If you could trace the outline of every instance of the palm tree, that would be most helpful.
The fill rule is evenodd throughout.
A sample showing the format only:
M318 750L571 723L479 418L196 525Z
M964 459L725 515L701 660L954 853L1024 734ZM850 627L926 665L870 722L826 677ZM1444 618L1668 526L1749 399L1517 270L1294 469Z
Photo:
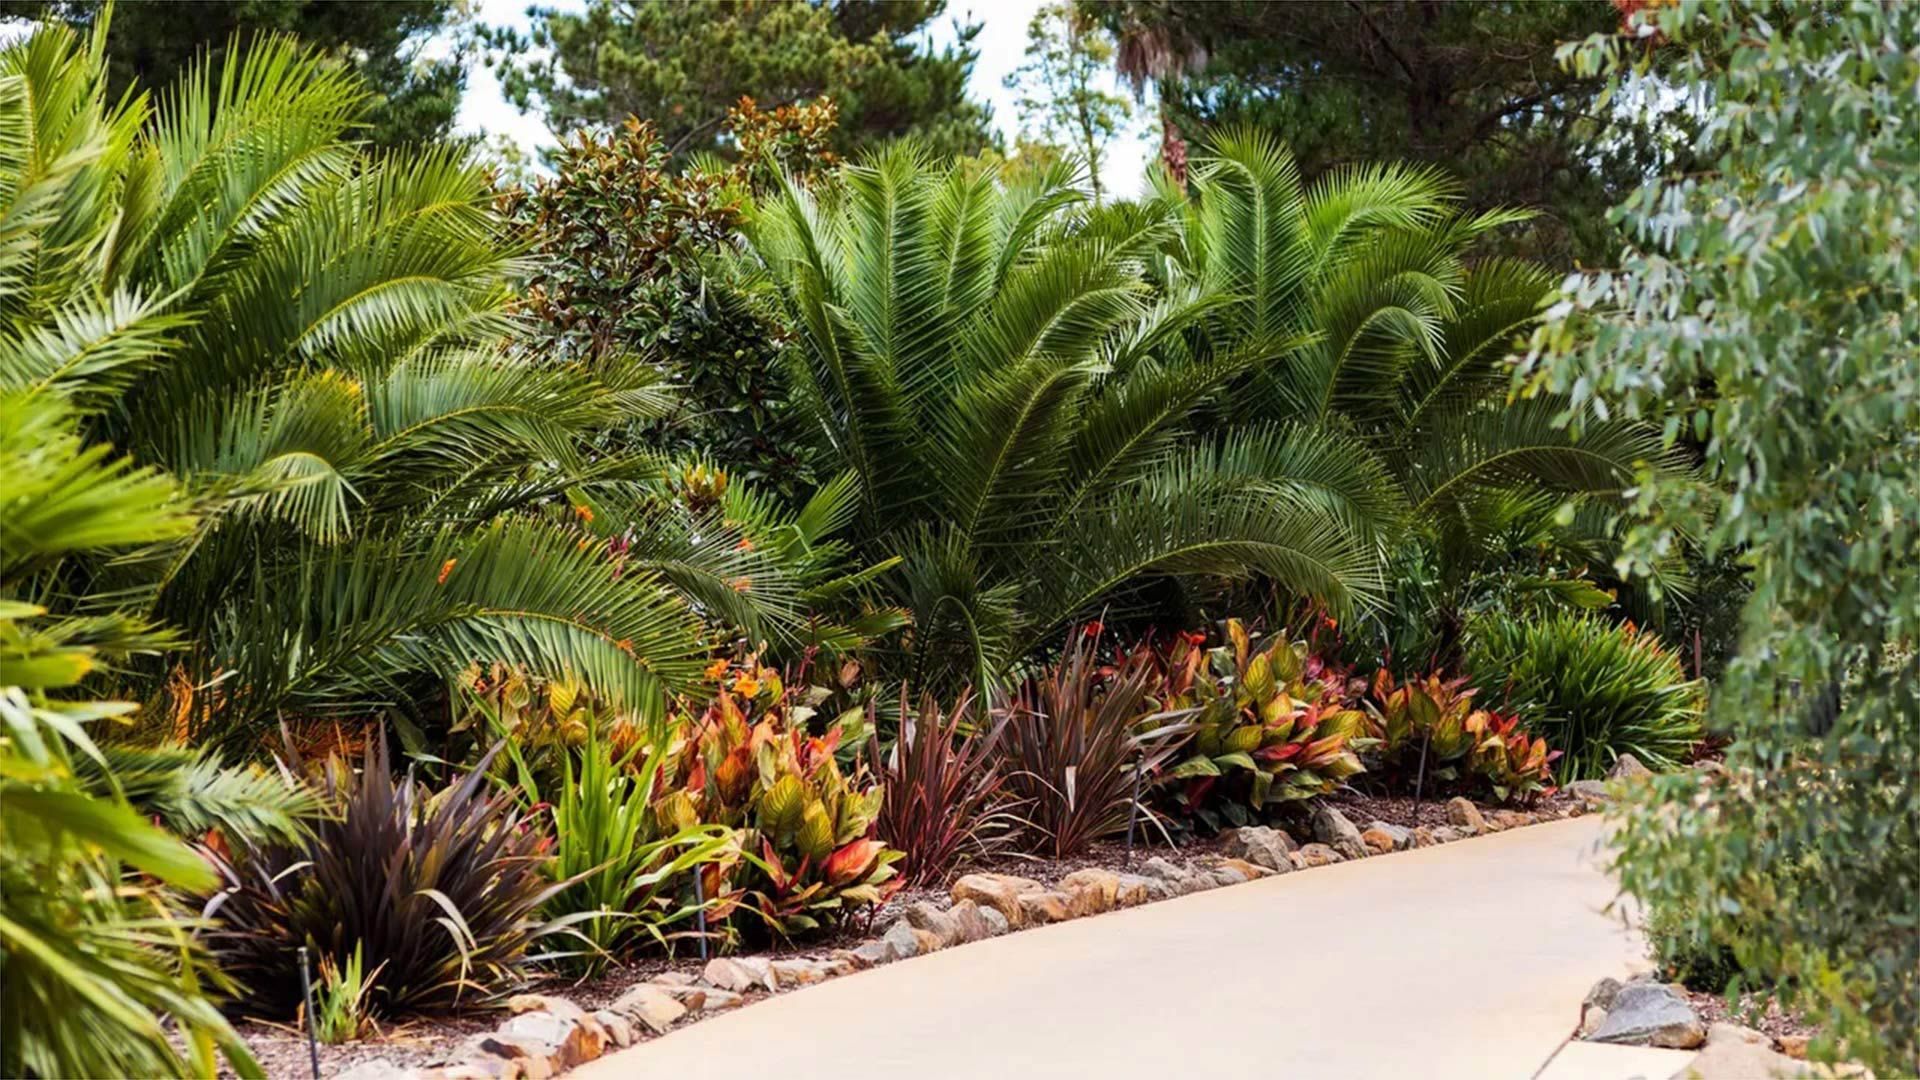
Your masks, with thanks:
M1381 165L1337 172L1307 186L1280 142L1260 132L1224 134L1195 169L1192 199L1169 189L1160 199L1179 207L1187 223L1159 285L1167 297L1203 291L1231 299L1163 350L1189 365L1260 342L1293 342L1244 375L1215 417L1218 431L1272 418L1350 436L1392 481L1403 542L1419 546L1438 562L1443 588L1437 611L1419 613L1442 621L1442 660L1456 644L1462 595L1472 577L1501 556L1500 538L1522 521L1570 550L1596 553L1605 546L1594 512L1620 498L1641 468L1682 469L1683 462L1662 448L1658 430L1635 421L1591 419L1577 441L1557 421L1568 403L1548 398L1508 401L1508 352L1539 314L1555 280L1544 268L1508 259L1468 259L1474 238L1523 216L1506 211L1463 217L1450 183L1429 169ZM1566 500L1583 509L1569 526L1550 527L1557 509Z
M692 508L676 488L679 471L612 434L660 413L666 402L654 371L623 355L563 363L518 351L510 285L522 262L492 212L492 189L483 171L446 148L371 156L353 139L369 95L347 72L285 39L266 38L194 70L157 99L106 100L100 44L47 25L0 54L0 389L62 397L85 410L84 436L179 476L199 514L191 535L108 560L75 560L62 569L59 586L181 627L183 650L139 668L149 694L164 680L187 689L170 699L180 727L198 738L253 743L263 728L286 716L363 715L444 695L444 681L473 661L509 661L537 675L574 677L613 703L657 715L664 692L695 683L712 623L796 641L807 631L799 605L829 575L791 560L792 545L752 542L755 520L722 520L723 507Z
M1392 493L1384 472L1353 438L1321 427L1251 421L1215 438L1197 439L1192 419L1220 390L1293 343L1276 334L1186 362L1167 362L1165 347L1230 301L1201 287L1155 295L1144 274L1163 249L1179 245L1181 222L1162 205L1089 207L1064 170L1011 189L967 163L935 170L909 145L843 169L840 185L820 197L791 184L757 210L747 229L750 249L799 335L788 356L797 393L831 450L859 485L859 532L871 551L904 559L885 582L894 601L912 613L908 673L918 679L992 678L1011 667L1064 622L1106 606L1123 605L1154 577L1260 573L1342 609L1375 602L1382 593L1376 526Z

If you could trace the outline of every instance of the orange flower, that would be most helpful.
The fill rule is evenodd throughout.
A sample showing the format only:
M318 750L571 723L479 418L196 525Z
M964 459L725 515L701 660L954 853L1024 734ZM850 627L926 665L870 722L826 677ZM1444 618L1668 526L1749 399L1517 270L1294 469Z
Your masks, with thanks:
M743 536L736 546L736 550L752 552L755 548L751 538Z
M723 680L729 665L727 659L721 658L713 661L705 670L705 676L708 680L718 682Z
M742 594L750 592L752 585L750 577L744 576L734 580L730 584L731 588L735 591Z
M583 523L591 524L594 519L594 514L590 506L583 504L576 504L573 508L575 514L581 519Z
M449 558L443 564L437 576L437 585L444 585L458 562L458 558Z
M747 698L755 697L759 693L760 687L759 682L743 671L736 679L732 688L736 692Z

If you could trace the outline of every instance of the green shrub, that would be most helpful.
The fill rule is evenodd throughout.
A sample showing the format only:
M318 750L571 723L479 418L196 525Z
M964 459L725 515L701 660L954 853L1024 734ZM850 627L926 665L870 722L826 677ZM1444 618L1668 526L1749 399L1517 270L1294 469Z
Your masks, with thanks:
M1621 754L1631 753L1649 768L1662 772L1680 765L1700 736L1704 694L1699 683L1686 679L1680 665L1653 636L1587 616L1564 614L1536 621L1497 616L1478 620L1469 627L1468 666L1486 701L1504 700L1563 753L1554 770L1560 782L1603 776Z
M1681 983L1696 992L1723 993L1742 970L1731 948L1706 936L1697 920L1685 917L1665 904L1647 906L1644 930L1655 963L1663 980Z

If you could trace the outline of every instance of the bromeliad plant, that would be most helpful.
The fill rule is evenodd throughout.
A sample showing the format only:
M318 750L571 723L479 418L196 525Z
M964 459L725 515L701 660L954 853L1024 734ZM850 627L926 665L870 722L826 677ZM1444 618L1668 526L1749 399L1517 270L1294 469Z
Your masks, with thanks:
M1227 624L1228 644L1208 651L1192 636L1181 636L1167 657L1161 701L1163 709L1192 709L1193 738L1189 754L1167 773L1173 804L1211 829L1250 823L1271 805L1324 795L1363 769L1352 744L1363 733L1364 715L1344 704L1339 684L1304 645L1277 634L1259 650L1242 624L1234 619Z
M839 923L855 912L880 903L901 886L894 864L903 856L874 835L884 793L858 762L843 768L836 755L849 726L837 721L824 736L810 736L805 725L808 713L775 672L751 658L738 668L717 660L708 673L721 684L709 706L681 724L674 771L677 786L655 804L663 829L684 829L710 823L737 830L738 862L714 864L704 871L705 896L716 899L716 918L742 909L756 916L771 933L785 939ZM865 723L857 712L844 720Z

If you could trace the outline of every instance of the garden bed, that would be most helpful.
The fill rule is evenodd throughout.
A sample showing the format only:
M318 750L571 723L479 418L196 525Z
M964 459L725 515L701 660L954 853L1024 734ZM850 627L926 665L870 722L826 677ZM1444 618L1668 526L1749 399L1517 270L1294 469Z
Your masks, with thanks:
M474 1057L476 1042L501 1026L514 1011L581 1013L578 1022L601 1027L587 1059L648 1040L659 1033L616 1003L638 987L680 980L691 988L712 981L698 957L688 955L629 963L586 982L540 979L524 988L528 997L387 1028L377 1037L319 1049L321 1075L328 1078L350 1074L358 1080L390 1080L400 1076L447 1080L502 1074L501 1061L488 1061L486 1073L456 1067ZM1186 836L1171 845L1156 832L1129 852L1123 841L1103 841L1070 858L1050 858L1001 853L971 860L955 877L1036 882L1041 891L1064 896L1093 870L1142 886L1130 900L1124 893L1084 909L1076 903L1068 918L1274 875L1274 869L1233 858L1235 830L1216 836ZM815 973L796 983L750 986L727 996L726 1008L750 1005L763 998L899 957L885 949L873 960L873 947L892 940L928 909L949 909L948 888L903 889L883 904L818 939L731 955L755 970L777 961L809 963ZM1475 835L1476 829L1448 827L1450 804L1432 800L1415 800L1344 792L1319 802L1363 828L1377 821L1420 832L1408 848ZM285 1026L248 1021L238 1028L269 1076L291 1080L311 1075L306 1038ZM1578 800L1557 797L1537 800L1527 811L1475 804L1485 823L1482 833L1581 814ZM1291 870L1347 860L1318 844L1303 822L1285 826L1288 842L1323 854L1291 854ZM517 1060L505 1075L534 1077L559 1074L574 1064L578 1052L553 1044L550 1060L532 1068ZM966 943L973 937L936 943L916 929L917 952ZM631 1022L617 1036L606 1029L609 1012ZM681 1023L693 1022L715 1007L691 1008ZM1058 919L1044 918L1011 929L1024 929ZM1166 876L1177 866L1183 880L1176 884Z

